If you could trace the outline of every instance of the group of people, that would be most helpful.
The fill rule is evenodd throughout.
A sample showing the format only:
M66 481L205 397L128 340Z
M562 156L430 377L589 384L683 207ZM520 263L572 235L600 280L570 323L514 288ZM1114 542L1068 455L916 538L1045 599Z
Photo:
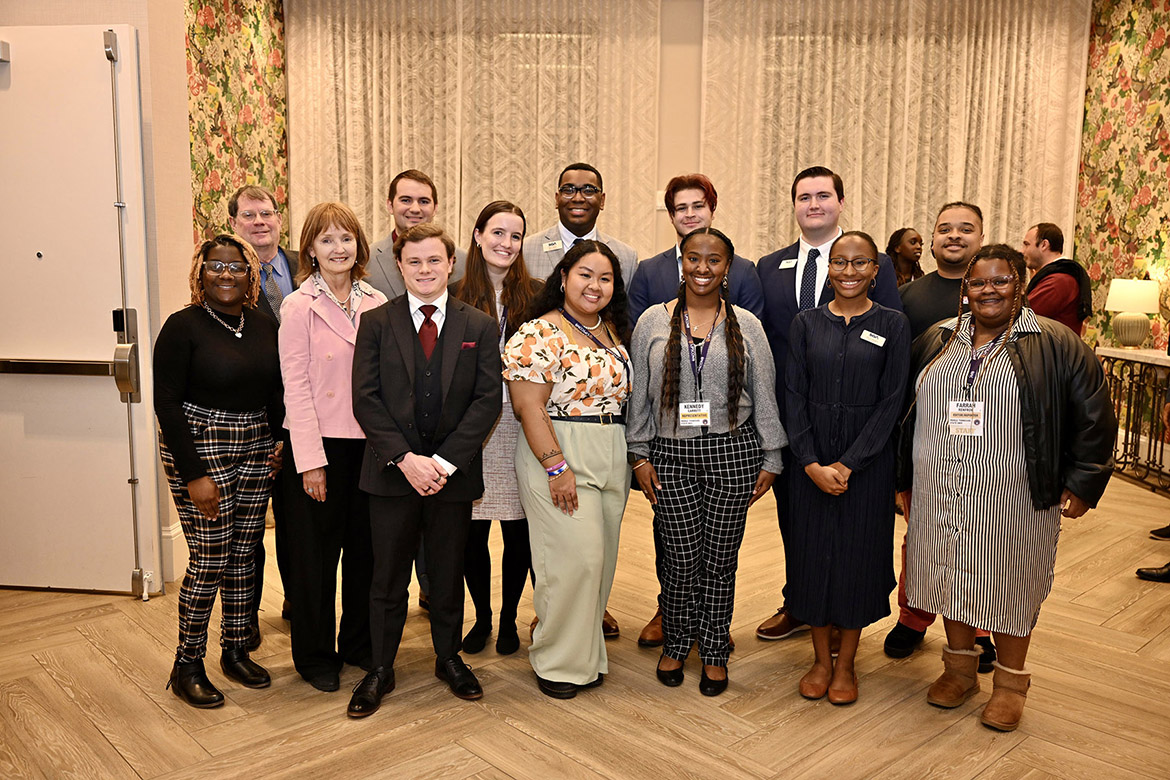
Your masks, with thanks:
M620 527L631 485L652 505L659 609L638 644L662 647L655 674L666 687L682 685L686 660L697 644L702 695L726 691L738 554L749 507L771 490L776 500L786 573L782 606L756 630L762 640L811 630L813 663L798 684L800 695L846 705L859 698L855 659L862 628L889 615L896 504L908 521L897 623L885 651L901 658L914 650L937 613L945 620L944 671L926 695L934 706L957 707L979 690L978 671L996 671L983 723L1007 731L1018 724L1028 687L1027 642L1051 583L1060 516L1079 517L1100 499L1110 475L1115 421L1099 363L1073 330L1030 309L1025 255L1030 244L1060 251L1047 227L1032 228L1022 253L1004 244L982 247L982 213L961 201L942 207L929 243L939 270L921 273L922 236L910 229L897 231L883 254L869 234L839 228L845 190L839 175L819 165L798 173L791 192L800 240L752 263L712 224L719 198L702 174L674 177L665 188L665 206L678 235L676 246L639 264L634 249L596 230L606 197L600 171L575 162L556 181L557 223L533 236L518 205L494 200L479 213L464 254L435 222L436 186L421 171L404 171L390 183L387 205L396 229L371 249L355 214L342 203L320 203L307 213L297 253L279 248L281 216L274 197L260 187L243 187L228 203L232 232L202 243L191 260L191 305L167 319L156 343L156 403L164 463L191 553L180 595L180 638L169 685L193 707L215 707L224 701L203 667L211 607L218 590L223 606L221 667L226 676L250 688L271 683L248 653L257 646L257 556L268 492L274 496L278 563L287 593L295 670L318 690L336 691L344 662L365 669L346 710L352 718L372 714L392 688L414 565L429 613L437 676L461 699L478 699L483 688L460 654L482 652L495 629L497 653L518 650L517 604L530 578L535 612L528 655L541 692L562 700L602 684L609 669L604 640L620 631L606 607L616 568ZM502 605L492 613L489 521L498 520L503 536ZM476 612L472 628L462 637L465 584ZM341 620L334 615L338 560L342 570Z

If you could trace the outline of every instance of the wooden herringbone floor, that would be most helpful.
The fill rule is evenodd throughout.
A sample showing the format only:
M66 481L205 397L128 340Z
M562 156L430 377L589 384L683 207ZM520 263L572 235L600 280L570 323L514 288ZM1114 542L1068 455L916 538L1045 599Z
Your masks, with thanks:
M932 627L924 650L901 662L885 658L880 644L894 617L864 631L859 657L861 699L850 708L802 700L795 687L812 658L807 634L773 644L756 640L753 627L776 608L782 569L773 507L768 499L753 509L741 558L729 691L715 700L699 696L697 659L690 660L684 687L665 689L653 677L657 652L638 648L634 639L653 608L655 592L648 505L635 493L627 510L618 573L610 605L624 633L609 644L610 672L604 686L562 703L539 694L525 654L467 656L485 686L485 697L475 704L456 700L434 677L426 618L412 607L397 668L398 687L373 717L351 722L343 711L361 671L347 666L339 693L319 693L301 681L290 666L288 625L279 620L280 583L270 563L262 648L254 656L274 674L271 688L256 692L223 680L213 651L207 667L228 698L226 706L206 712L189 708L164 689L175 643L177 586L146 603L125 597L0 590L0 778L363 777L424 778L791 778L1165 778L1170 776L1170 586L1138 581L1132 570L1170 560L1170 543L1149 540L1147 529L1166 524L1170 502L1116 479L1099 510L1065 525L1054 591L1045 606L1032 645L1033 685L1024 722L1015 734L992 733L977 722L986 691L955 711L928 707L924 690L940 669L941 628ZM533 615L527 596L520 609L523 627Z

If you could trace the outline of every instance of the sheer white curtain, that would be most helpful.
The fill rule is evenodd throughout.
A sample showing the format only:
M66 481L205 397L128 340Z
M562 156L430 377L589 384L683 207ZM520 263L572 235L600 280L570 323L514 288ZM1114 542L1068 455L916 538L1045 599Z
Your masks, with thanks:
M439 191L437 219L465 247L479 210L492 199L511 199L526 211L530 233L556 220L553 195L557 175L566 164L583 159L601 169L608 198L600 228L638 247L652 246L656 170L659 0L571 3L560 0L434 0L424 3L347 0L289 0L285 1L289 96L290 198L295 231L311 205L327 198L351 204L375 241L390 232L391 222L384 209L388 181L400 170L416 167L432 176Z
M843 227L869 231L882 247L892 230L911 224L929 239L938 207L948 200L965 199L982 206L986 240L1018 243L1027 227L1039 221L1056 222L1072 235L1086 71L1091 0L990 0L973 4L932 0L823 0L813 3L742 0L706 0L701 166L720 188L719 222L746 256L754 258L794 241L799 234L791 210L790 184L796 172L811 165L826 164L844 177L846 201Z

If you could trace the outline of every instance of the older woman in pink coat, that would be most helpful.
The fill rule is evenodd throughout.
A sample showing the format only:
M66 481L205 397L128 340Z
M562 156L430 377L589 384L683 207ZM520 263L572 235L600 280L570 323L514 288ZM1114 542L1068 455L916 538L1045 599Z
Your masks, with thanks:
M366 439L352 412L351 373L356 335L361 316L387 299L362 280L369 257L368 242L353 211L341 203L321 203L311 209L302 229L297 280L299 287L282 302L279 342L282 375L284 380L287 429L284 532L290 561L286 588L291 605L292 654L295 668L313 687L325 691L337 691L342 663L370 667L369 597L372 561L367 498L357 485ZM335 644L336 573L340 557L342 565L342 617Z

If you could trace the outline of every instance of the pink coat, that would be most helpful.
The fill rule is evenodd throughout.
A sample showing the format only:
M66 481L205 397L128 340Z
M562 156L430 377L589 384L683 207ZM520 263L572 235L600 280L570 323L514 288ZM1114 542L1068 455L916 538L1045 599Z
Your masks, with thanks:
M364 282L359 283L364 294L354 322L323 292L319 291L311 278L283 300L280 310L279 349L286 410L285 427L289 430L298 473L327 465L322 438L362 439L366 437L352 412L352 368L357 327L363 314L387 301L385 296Z

